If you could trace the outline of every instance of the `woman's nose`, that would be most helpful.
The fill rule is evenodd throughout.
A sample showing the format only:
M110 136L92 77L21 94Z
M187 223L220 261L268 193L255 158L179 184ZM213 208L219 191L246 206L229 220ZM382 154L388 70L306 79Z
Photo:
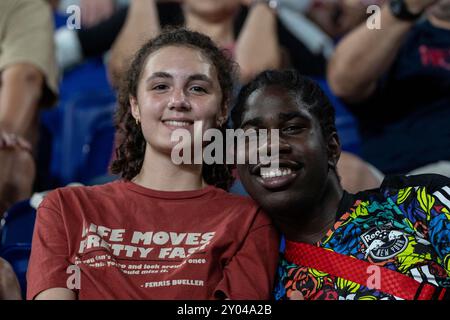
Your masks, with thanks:
M169 109L176 110L184 110L182 111L190 110L191 107L189 101L186 96L186 95L183 90L174 90L170 98L168 105Z

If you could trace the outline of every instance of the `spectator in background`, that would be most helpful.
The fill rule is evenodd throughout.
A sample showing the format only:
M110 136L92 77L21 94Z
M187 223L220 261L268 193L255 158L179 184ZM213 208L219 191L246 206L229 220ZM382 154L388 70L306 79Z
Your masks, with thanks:
M271 217L275 225L286 238L285 250L280 261L275 293L275 299L334 300L349 300L442 299L450 285L450 179L439 175L395 176L386 178L381 187L352 194L346 191L340 184L337 164L340 154L339 138L336 132L333 108L318 85L311 80L290 71L268 71L263 73L241 90L232 114L234 126L245 130L256 129L279 129L279 169L270 169L268 164L238 164L238 170L243 184L249 193Z
M64 16L67 16L67 9L74 5L80 7L81 28L73 30L68 28L64 25L55 31L56 56L60 70L64 71L73 67L80 63L85 59L106 53L110 48L119 31L125 19L129 0L55 0L58 12ZM68 12L73 13L73 11Z
M278 17L281 22L278 26L287 31L280 32L280 41L285 47L288 42L290 65L302 74L321 78L325 76L326 64L334 50L335 44L341 37L361 23L367 16L366 12L369 5L375 4L379 4L385 0L304 0L300 1L294 0L281 1L278 10ZM303 3L302 7L298 3Z
M234 18L234 32L235 38L239 35L252 5L259 3L266 4L276 16L276 31L281 52L282 65L293 67L303 74L319 77L325 76L326 61L334 51L334 41L360 23L366 15L366 9L369 4L379 3L384 0L343 0L335 1L313 0L242 0L239 9ZM92 1L68 0L62 2L62 9L71 4L79 4L82 16L82 28L78 30L69 30L61 27L56 33L56 39L59 64L62 70L80 62L85 58L107 52L110 48L124 24L128 13L128 1L110 0ZM183 25L185 21L185 16L182 8L185 1L169 0L155 0L155 4L160 26L177 25ZM259 30L250 26L258 26L253 19L249 27L253 38L263 39ZM258 72L258 59L254 61L244 58L243 62L250 67L255 64ZM220 8L220 2L211 1L210 5ZM196 6L201 6L206 4L197 1ZM252 72L248 76L244 76L247 80L253 76ZM127 28L135 29L140 26L136 25Z
M222 0L196 1L185 0L176 2L144 0L132 4L126 23L113 48L110 64L111 74L120 74L123 65L139 43L159 32L160 26L173 25L182 25L209 35L221 46L232 50L235 58L241 68L241 82L245 82L264 69L290 66L305 75L323 77L325 73L326 60L333 51L334 40L350 30L364 19L367 7L359 1L351 0L334 1L312 0L240 0L226 1Z
M370 30L363 24L344 38L339 44L329 66L328 79L333 92L344 100L358 119L362 143L362 154L364 158L385 173L439 173L450 177L450 0L391 0L381 8L381 30Z
M38 112L39 108L52 106L56 99L58 90L57 79L57 70L54 57L53 30L53 22L49 4L43 0L1 0L0 5L0 149L0 216L13 203L29 197L31 193L35 174L35 166L32 152L36 152L35 148L38 140Z
M213 39L220 47L229 49L241 67L240 74L241 80L245 81L256 72L268 68L278 68L281 63L281 55L278 41L276 25L277 21L273 10L267 5L266 1L254 1L249 13L244 22L238 18L241 7L241 0L210 0L204 1L186 0L179 4L171 4L171 9L168 16L161 14L163 12L154 0L140 0L131 2L125 24L114 45L111 52L110 69L112 82L117 84L117 80L126 68L129 58L144 41L160 33L161 27L168 24L175 25L183 25L189 29L204 33ZM264 42L259 36L264 33Z

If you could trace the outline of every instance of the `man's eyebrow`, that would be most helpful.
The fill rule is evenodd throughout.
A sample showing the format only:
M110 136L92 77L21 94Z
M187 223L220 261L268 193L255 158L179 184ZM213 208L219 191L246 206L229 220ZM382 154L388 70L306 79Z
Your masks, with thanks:
M295 118L300 118L306 120L311 120L310 117L309 117L303 113L296 111L295 112L281 113L279 113L279 119L282 121L288 121Z
M261 127L263 123L263 122L262 118L258 117L255 117L257 118L253 118L245 121L239 126L242 127L248 126Z
M147 83L156 78L173 78L169 73L163 72L154 72L153 74L146 79L146 83Z

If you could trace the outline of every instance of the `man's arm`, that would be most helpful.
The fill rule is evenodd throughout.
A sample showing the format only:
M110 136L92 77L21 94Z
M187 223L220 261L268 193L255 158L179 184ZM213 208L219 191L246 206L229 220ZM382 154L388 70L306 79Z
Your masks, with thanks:
M378 79L387 71L394 61L403 41L414 22L401 20L397 18L392 14L388 3L383 6L381 13L381 29L370 30L364 23L353 31L342 40L337 47L330 61L327 74L330 87L335 94L346 101L356 103L362 101L374 92ZM438 0L405 0L410 12L415 13L419 13L423 11Z
M110 79L113 85L116 87L121 76L126 70L128 66L129 60L144 42L157 35L160 33L160 24L157 10L156 1L152 0L133 0L130 4L127 17L125 24L113 45L111 51L111 55L109 63L109 69Z
M249 12L236 44L236 61L240 67L240 78L243 83L248 81L260 72L266 69L276 69L280 67L281 61L281 55L278 42L277 29L277 20L275 12L265 4L260 2L251 5Z

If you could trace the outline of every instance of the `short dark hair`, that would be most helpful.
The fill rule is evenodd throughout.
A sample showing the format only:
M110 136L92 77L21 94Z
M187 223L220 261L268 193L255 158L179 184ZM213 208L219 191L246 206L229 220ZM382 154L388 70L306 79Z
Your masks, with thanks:
M209 37L200 33L181 28L167 28L158 36L145 43L136 53L125 76L121 81L118 97L119 106L115 118L117 130L122 143L116 148L116 160L112 163L111 171L116 174L120 174L125 180L130 180L139 173L143 164L146 143L140 126L136 125L135 120L131 113L131 108L129 100L130 96L136 97L138 85L146 62L149 55L164 47L173 46L189 47L200 51L210 62L216 70L222 94L222 107L229 103L231 99L237 66L226 51L219 49ZM207 183L227 190L232 184L231 166L223 164L215 164L209 165L203 164L202 176ZM221 129L225 132L225 124Z
M264 87L273 86L284 88L294 95L312 115L314 115L319 122L323 136L326 140L332 133L337 131L335 124L335 111L328 98L318 84L309 78L301 75L296 70L284 70L280 71L268 70L259 74L249 83L241 89L231 115L234 128L239 128L242 122L242 116L245 110L247 101L252 92Z

